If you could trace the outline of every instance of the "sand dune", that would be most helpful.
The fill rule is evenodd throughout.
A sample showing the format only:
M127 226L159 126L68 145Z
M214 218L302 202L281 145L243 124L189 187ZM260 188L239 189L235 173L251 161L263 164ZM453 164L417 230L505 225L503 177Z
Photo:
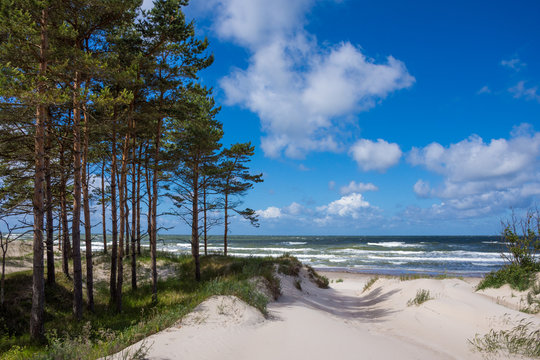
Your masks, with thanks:
M147 359L322 359L483 359L482 354L473 351L467 340L478 334L484 334L493 329L511 328L524 319L540 329L540 317L519 312L499 302L507 288L485 294L473 291L478 280L443 279L422 279L402 281L396 278L382 278L376 281L367 292L362 292L364 286L371 276L341 273L326 273L333 281L330 289L320 289L310 281L303 270L301 278L301 291L296 288L291 277L281 276L283 297L268 306L270 317L266 319L256 310L235 297L214 297L206 301L176 326L147 338L143 344L150 346ZM433 299L418 306L408 304L420 288L429 291ZM126 350L131 352L140 347L139 343ZM513 358L503 354L499 358Z

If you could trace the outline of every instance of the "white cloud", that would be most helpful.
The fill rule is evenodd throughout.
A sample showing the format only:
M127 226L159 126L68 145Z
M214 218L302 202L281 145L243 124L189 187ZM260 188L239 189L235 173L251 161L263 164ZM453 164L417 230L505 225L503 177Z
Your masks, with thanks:
M310 8L314 1L312 0L274 0L271 2L264 0L209 0L209 7L212 6L216 18L214 27L217 34L224 39L231 40L241 45L252 48L272 40L275 36L281 36L292 31L303 24L305 12Z
M273 206L271 206L264 210L257 210L256 213L260 218L267 219L276 219L281 217L282 215L281 209L278 209L280 208Z
M363 182L356 183L355 181L351 181L349 184L340 188L340 193L343 195L347 195L353 193L360 193L368 191L377 191L378 187L371 183L361 183Z
M362 194L356 193L352 193L332 202L327 205L322 206L317 208L317 210L324 213L328 215L336 215L342 217L351 217L356 220L360 215L361 210L365 209L370 207L370 204L363 198Z
M525 81L520 81L514 86L508 89L509 92L513 94L514 98L523 98L527 100L535 100L539 102L540 102L540 94L538 94L538 87L536 86L527 88L525 85Z
M413 188L414 191L417 196L424 198L429 196L431 192L431 189L429 183L424 181L420 179L415 184Z
M340 119L371 108L380 100L397 90L410 87L415 81L402 62L389 55L382 63L368 58L358 46L345 42L332 46L320 46L315 37L304 30L305 15L314 4L315 0L278 0L270 2L263 0L213 0L212 10L215 15L214 29L221 38L233 41L249 50L251 55L246 69L235 69L219 83L225 93L227 104L243 106L259 116L265 135L262 140L262 148L267 156L278 157L283 153L288 157L299 158L312 151L340 151L339 128L345 125Z
M500 64L505 67L506 67L515 71L519 71L527 65L518 58L513 58L509 60L502 60Z
M286 208L286 212L291 215L297 215L301 214L304 208L303 207L303 206L295 202L293 202L287 207Z
M360 193L351 193L329 203L318 207L308 207L292 201L290 205L279 208L274 206L270 206L265 210L260 210L255 212L264 220L268 220L293 223L298 225L312 227L314 223L319 226L325 226L329 225L359 227L371 226L377 221L381 220L380 210L376 207L371 205Z
M429 184L419 179L413 189L419 197L436 197L444 201L436 207L438 214L449 214L455 212L469 216L478 216L504 210L510 207L520 207L529 206L540 193L540 132L534 132L530 126L522 125L514 130L509 139L493 139L487 142L475 135L455 144L445 147L437 143L433 143L423 148L413 148L408 157L408 161L414 165L420 165L431 171L443 176L443 182L437 187L431 188Z
M372 170L383 171L397 164L402 154L402 152L396 143L389 143L385 140L379 139L375 142L365 139L361 139L354 144L350 149L350 153L353 158L364 171Z

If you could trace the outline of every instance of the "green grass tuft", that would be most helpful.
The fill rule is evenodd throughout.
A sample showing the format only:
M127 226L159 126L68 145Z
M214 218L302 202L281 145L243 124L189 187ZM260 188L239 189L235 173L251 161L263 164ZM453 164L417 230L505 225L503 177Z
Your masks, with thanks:
M380 277L377 276L370 278L368 282L364 285L362 293L363 293L369 290L371 287L379 278Z
M504 330L496 331L492 329L488 334L481 336L477 334L473 339L468 340L475 350L480 352L495 353L506 353L521 355L529 357L540 357L540 329L531 329L533 323L522 321L519 325L509 330Z
M320 288L327 289L329 286L329 282L328 278L317 273L311 266L307 265L306 266L310 279Z
M407 305L410 306L414 305L418 306L427 301L433 299L430 294L429 290L421 289L419 289L416 294L415 298L411 299L407 302Z

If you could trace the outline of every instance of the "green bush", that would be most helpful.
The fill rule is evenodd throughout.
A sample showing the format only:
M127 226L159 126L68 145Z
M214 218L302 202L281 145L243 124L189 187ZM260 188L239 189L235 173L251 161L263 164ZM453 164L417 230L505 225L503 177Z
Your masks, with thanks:
M529 210L524 217L518 218L513 212L510 219L502 222L503 227L502 236L502 240L508 252L504 252L500 255L508 262L500 269L487 274L477 287L477 291L487 288L498 288L505 284L509 284L514 289L522 291L526 290L533 285L536 272L540 272L540 263L537 256L540 251L540 213L538 209L533 210Z
M527 290L533 284L536 272L540 271L540 263L534 263L527 266L522 266L515 263L505 264L501 269L487 274L483 280L477 285L477 290L481 290L487 288L498 288L505 284L509 284L511 288L521 291Z

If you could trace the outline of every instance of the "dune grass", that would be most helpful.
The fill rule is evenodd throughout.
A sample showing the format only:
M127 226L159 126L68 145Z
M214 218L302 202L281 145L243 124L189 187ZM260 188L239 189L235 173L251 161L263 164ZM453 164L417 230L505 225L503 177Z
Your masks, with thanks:
M118 314L109 303L108 283L101 282L95 283L95 313L85 311L82 322L74 321L72 313L72 282L61 273L57 273L57 285L46 287L45 323L46 339L39 343L30 341L28 329L31 300L32 275L30 271L21 272L8 275L6 281L6 304L0 311L0 358L17 359L94 359L117 351L175 323L197 305L212 295L234 295L266 314L266 306L269 299L258 291L256 283L249 280L255 277L262 279L274 297L280 296L280 282L274 275L274 267L295 268L299 262L293 257L269 258L237 258L214 255L201 258L202 281L198 282L194 280L194 264L190 256L178 256L163 253L158 256L161 262L175 269L175 274L158 282L158 303L153 305L151 285L148 281L140 281L140 287L132 292L128 281L124 281L123 312ZM140 257L141 262L149 262L148 253ZM76 351L69 351L75 347L81 349L80 353Z
M369 290L371 287L379 278L380 277L377 276L370 278L366 284L364 286L362 292L363 293Z
M414 305L418 306L427 301L433 299L430 294L430 291L428 290L423 289L419 289L415 297L407 302L407 305L410 306Z
M481 290L487 288L499 288L505 284L509 284L512 289L523 291L528 289L533 285L536 273L540 271L540 262L536 262L525 266L513 263L506 264L500 269L487 274L483 280L477 285L477 290Z
M507 353L520 355L530 357L540 357L540 329L536 329L532 328L533 324L530 322L523 321L516 326L508 330L502 330L496 331L492 329L488 334L482 336L477 334L472 340L470 338L468 341L476 351L488 353Z

